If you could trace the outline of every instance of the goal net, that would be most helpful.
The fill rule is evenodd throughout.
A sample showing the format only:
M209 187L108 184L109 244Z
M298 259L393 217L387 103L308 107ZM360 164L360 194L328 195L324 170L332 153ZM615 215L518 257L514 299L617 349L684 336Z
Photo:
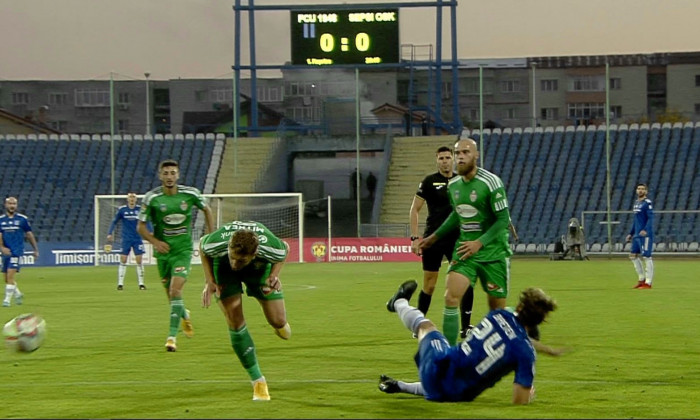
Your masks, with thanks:
M263 193L261 194L203 194L208 198L214 217L215 227L219 227L225 223L235 220L260 222L270 229L274 234L287 242L290 246L289 262L303 262L303 202L301 193ZM110 254L117 254L121 252L121 235L122 223L118 224L113 234L112 249L106 249L108 230L120 206L126 205L126 194L122 195L95 195L94 200L94 238L95 265L117 264L118 259L110 258ZM204 216L200 210L193 213L193 241L195 245L192 264L199 264L200 262L196 244L204 233ZM155 264L151 245L147 243L144 264ZM140 205L143 195L138 195L137 205ZM132 253L129 257L129 263L134 263Z

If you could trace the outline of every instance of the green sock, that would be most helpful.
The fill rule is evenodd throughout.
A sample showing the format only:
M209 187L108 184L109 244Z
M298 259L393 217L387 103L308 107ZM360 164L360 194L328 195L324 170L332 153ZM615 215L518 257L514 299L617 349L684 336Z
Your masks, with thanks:
M251 380L254 381L262 377L262 373L258 364L254 343L247 329L247 326L243 326L240 330L229 329L230 340L234 351L238 357L243 367L249 375Z
M176 297L171 299L170 323L169 336L175 337L179 329L180 323L180 319L185 316L185 308L184 303L182 297Z
M457 338L459 334L459 329L460 313L458 307L445 307L443 313L443 334L451 346L457 344Z

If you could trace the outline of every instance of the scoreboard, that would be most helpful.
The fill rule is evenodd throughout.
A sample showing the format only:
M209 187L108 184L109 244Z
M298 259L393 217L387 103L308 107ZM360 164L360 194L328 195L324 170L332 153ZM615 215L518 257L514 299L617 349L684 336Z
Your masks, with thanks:
M291 56L293 65L326 66L341 64L382 64L399 62L399 16L398 9L366 10L357 8L350 10L306 11L291 11Z

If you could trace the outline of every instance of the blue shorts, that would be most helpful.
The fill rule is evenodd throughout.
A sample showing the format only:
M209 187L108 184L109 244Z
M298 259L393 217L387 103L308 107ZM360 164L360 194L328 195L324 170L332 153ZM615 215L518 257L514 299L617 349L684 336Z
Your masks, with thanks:
M418 352L415 357L415 362L418 368L419 376L421 382L424 390L426 399L434 401L446 401L447 398L442 389L444 374L443 369L446 361L445 357L447 352L450 348L450 344L441 332L434 330L425 335L419 343L419 347Z
M653 242L653 237L649 236L641 237L643 236L635 236L632 238L630 254L640 254L645 257L649 258L652 254Z
M2 255L2 273L6 273L8 269L15 269L18 273L20 270L20 257L14 256L12 256Z
M134 255L141 255L145 253L145 248L142 240L138 239L134 240L122 240L121 255L127 255L133 250Z

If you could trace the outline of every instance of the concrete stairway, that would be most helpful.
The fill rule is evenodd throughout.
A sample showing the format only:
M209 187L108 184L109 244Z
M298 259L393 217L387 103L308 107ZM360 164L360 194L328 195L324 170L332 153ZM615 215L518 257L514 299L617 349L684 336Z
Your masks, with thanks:
M258 137L260 138L227 138L223 152L222 160L215 190L216 194L237 193L255 193L255 180L266 171L268 162L274 146L279 140L275 138Z
M392 151L382 203L380 223L385 224L408 224L410 207L417 188L419 184L425 176L436 171L436 150L443 145L453 148L456 141L456 136L451 135L447 136L405 137L394 137ZM427 209L425 205L419 214L419 222L421 234L427 213Z

